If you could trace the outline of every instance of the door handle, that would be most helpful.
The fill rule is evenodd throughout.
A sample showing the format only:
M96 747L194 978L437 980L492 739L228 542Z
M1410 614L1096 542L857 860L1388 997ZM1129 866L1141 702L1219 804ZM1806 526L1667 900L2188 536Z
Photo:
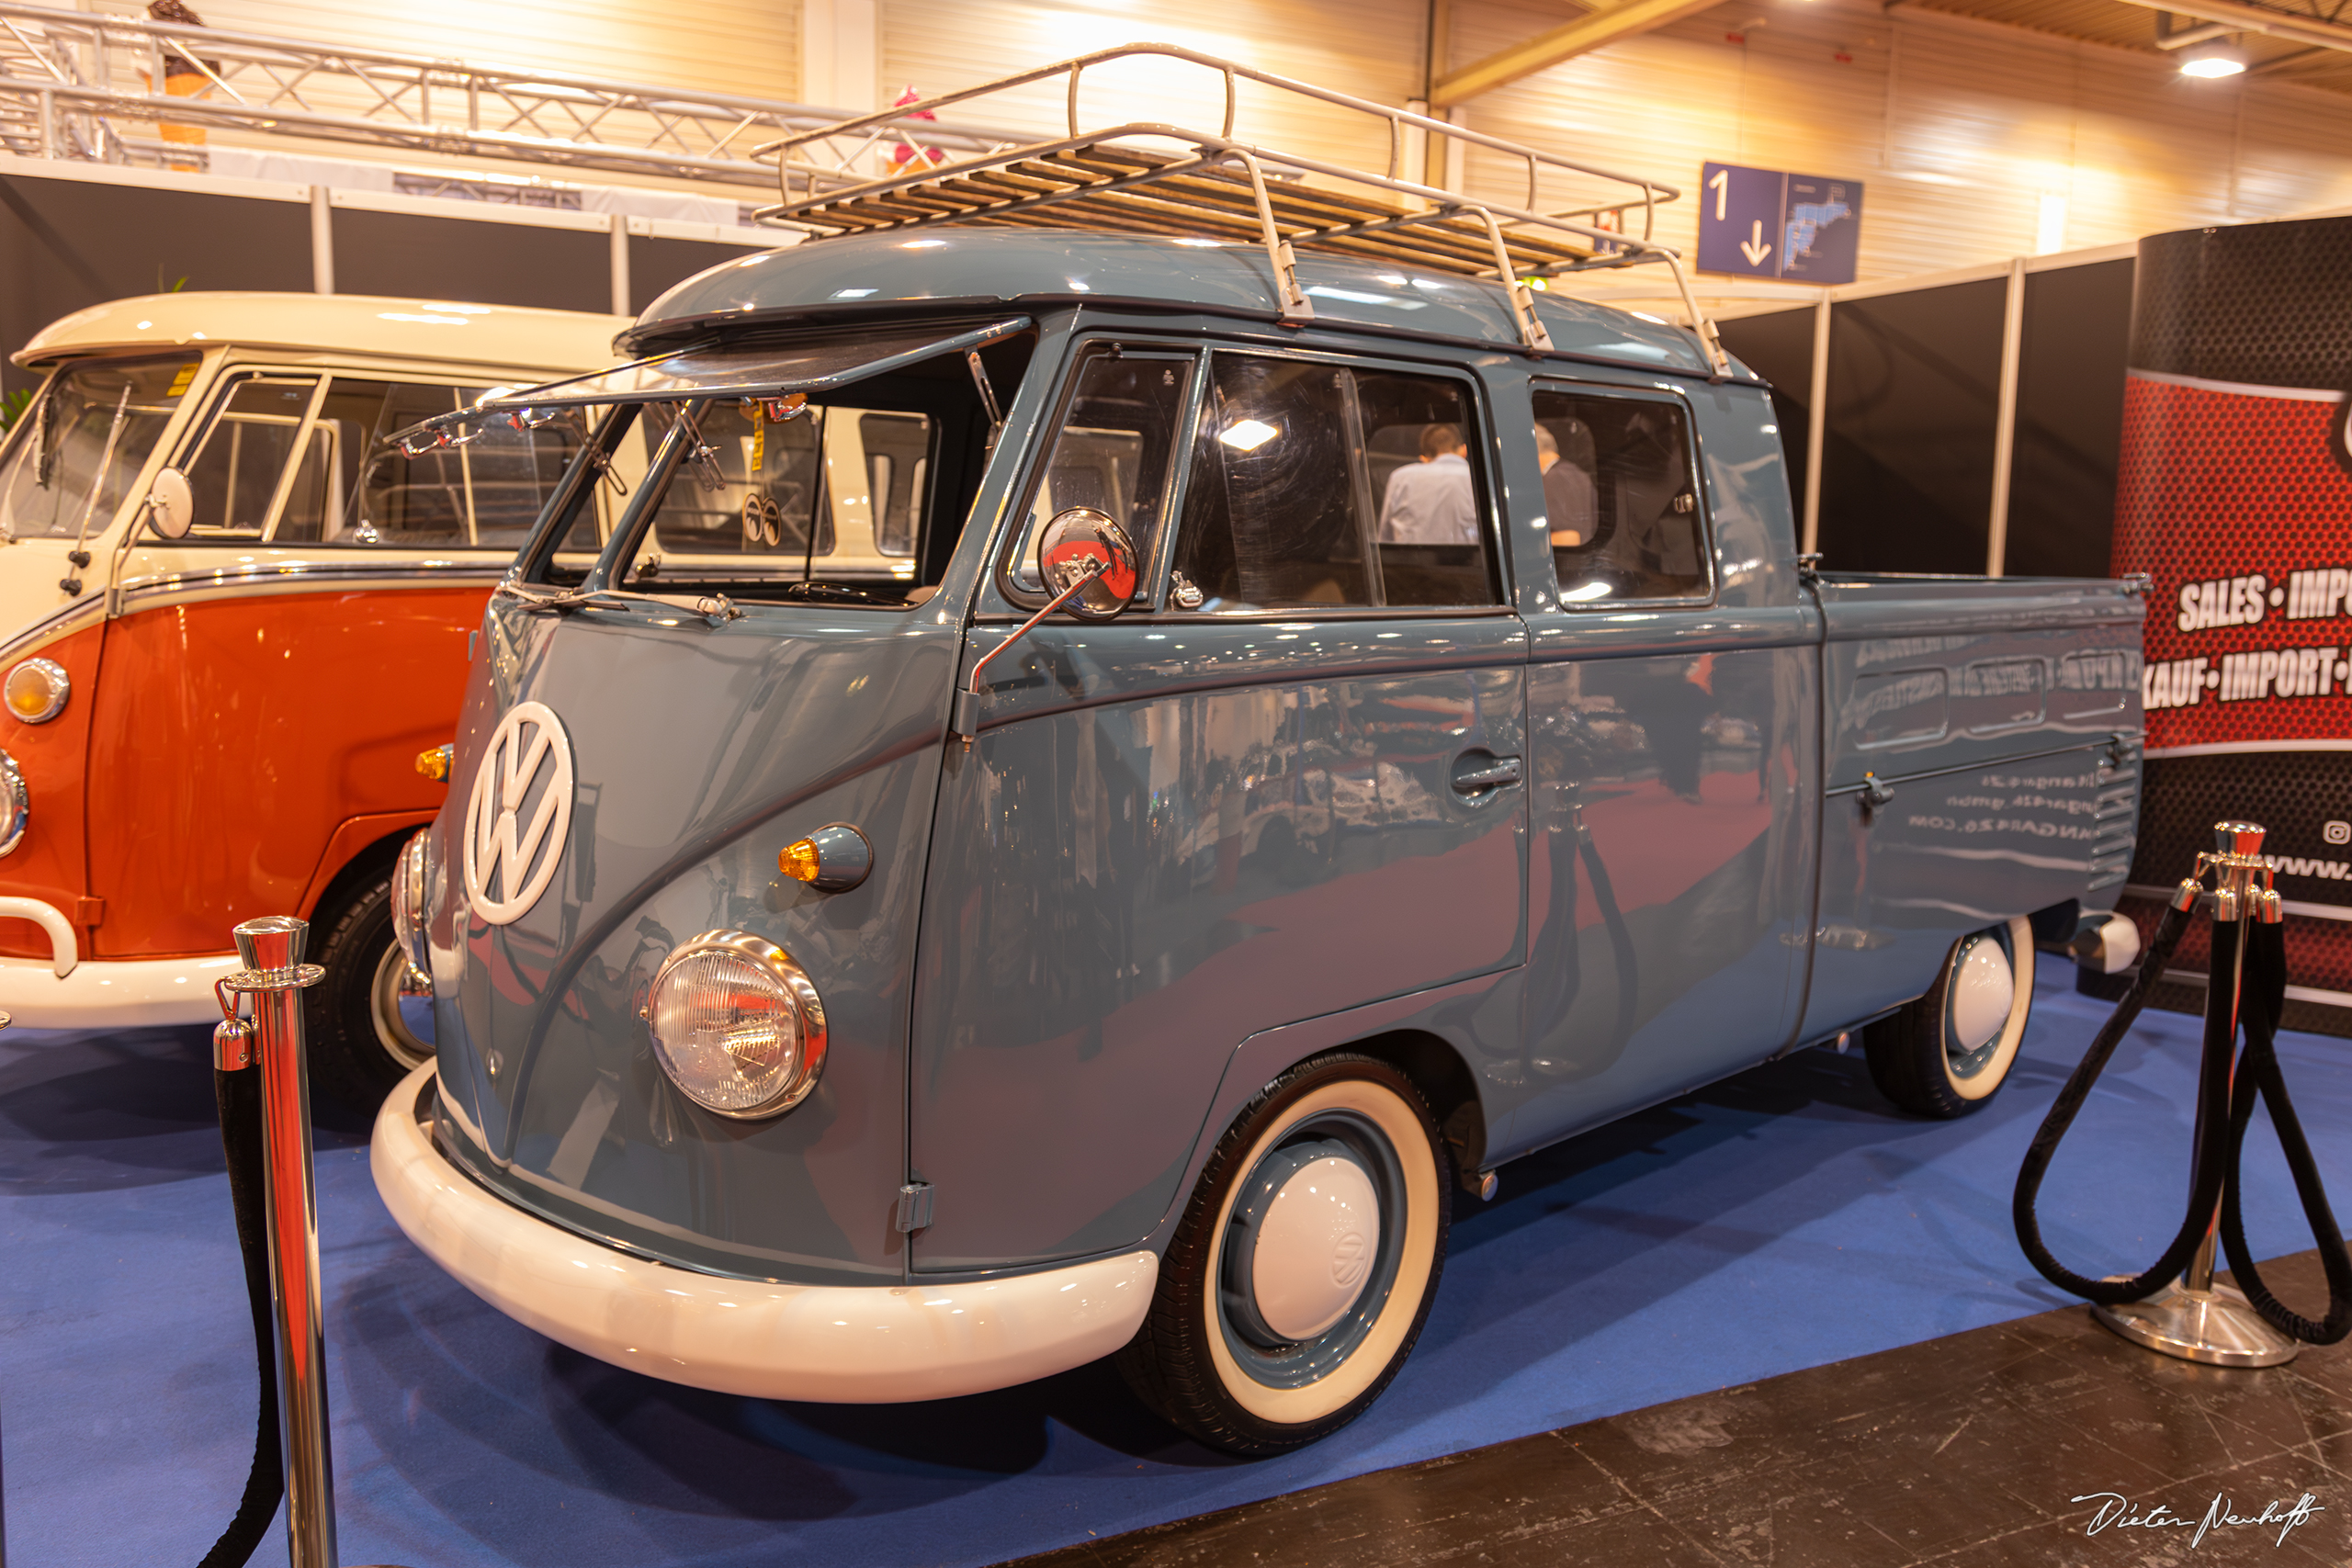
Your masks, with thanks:
M1457 759L1451 778L1452 787L1460 795L1472 795L1520 783L1521 779L1521 762L1519 757L1496 757L1489 753L1475 750L1464 753Z

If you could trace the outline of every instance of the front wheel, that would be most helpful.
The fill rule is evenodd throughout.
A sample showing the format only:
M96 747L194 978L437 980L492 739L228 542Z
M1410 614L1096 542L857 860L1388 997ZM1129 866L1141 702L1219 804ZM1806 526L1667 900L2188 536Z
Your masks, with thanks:
M2032 1000L2034 953L2030 920L2021 917L1962 938L1951 949L1931 990L1893 1015L1864 1029L1863 1043L1871 1072L1882 1093L1904 1110L1946 1120L1971 1113L1990 1100L2007 1078L2023 1037Z
M1143 1326L1118 1359L1138 1396L1173 1425L1208 1445L1244 1455L1273 1454L1306 1445L1351 1422L1377 1397L1408 1356L1437 1291L1448 1235L1451 1160L1418 1089L1393 1066L1365 1055L1336 1053L1291 1068L1259 1094L1216 1146L1161 1264L1154 1303Z
M371 1118L391 1089L435 1053L400 1006L412 988L410 964L394 938L390 865L356 875L329 895L315 912L307 958L325 968L323 980L305 992L305 1027L313 1090L351 1112Z

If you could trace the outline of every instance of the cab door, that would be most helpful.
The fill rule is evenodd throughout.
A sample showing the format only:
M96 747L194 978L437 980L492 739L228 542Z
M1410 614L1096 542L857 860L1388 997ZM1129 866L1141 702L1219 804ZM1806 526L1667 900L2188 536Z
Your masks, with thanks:
M1154 570L1127 615L1105 624L1049 619L988 668L982 728L969 749L951 747L934 829L918 959L910 1096L910 1175L934 1190L933 1219L913 1244L916 1269L971 1269L1094 1253L1138 1243L1168 1212L1231 1053L1256 1031L1513 967L1524 951L1524 630L1502 596L1489 479L1462 450L1486 451L1486 412L1467 377L1374 359L1094 342L1078 353L1052 440L966 652L965 670L1004 639L1024 604L1042 603L1033 543L1045 520L1072 504L1100 508L1127 525Z
M1789 1042L1802 1004L1819 802L1818 615L1801 592L1793 567L1778 441L1760 389L1611 386L1535 378L1528 394L1549 548L1539 547L1540 600L1530 611L1534 896L1526 993L1526 1095L1500 1153L1528 1149L1759 1061ZM1707 462L1700 464L1697 414L1706 414Z

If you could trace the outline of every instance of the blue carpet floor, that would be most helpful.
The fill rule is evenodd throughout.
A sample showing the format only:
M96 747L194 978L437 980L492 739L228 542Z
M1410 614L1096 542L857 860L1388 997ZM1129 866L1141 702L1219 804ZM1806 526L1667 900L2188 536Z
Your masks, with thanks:
M1418 1351L1368 1417L1317 1447L1272 1462L1238 1462L1182 1441L1140 1411L1103 1364L1005 1393L921 1406L853 1408L754 1403L655 1383L554 1347L481 1305L407 1245L375 1198L360 1138L322 1134L318 1163L343 1561L413 1564L978 1564L2045 1310L2066 1301L2029 1270L2009 1232L2009 1189L2030 1133L2105 1010L2046 981L2012 1086L1983 1115L1946 1124L1898 1118L1880 1101L1858 1056L1806 1052L1507 1168L1498 1201L1460 1203L1444 1283ZM0 1035L0 1450L9 1561L29 1568L194 1563L230 1515L250 1456L253 1369L201 1030ZM2044 1228L2063 1258L2092 1273L2143 1267L2175 1224L2184 1184L2196 1021L2152 1012L2123 1047L2052 1173ZM2281 1057L2342 1212L2352 1213L2352 1042L2289 1035ZM2266 1132L2247 1172L2249 1224L2263 1257L2309 1247L2282 1165ZM285 1561L279 1536L255 1560Z

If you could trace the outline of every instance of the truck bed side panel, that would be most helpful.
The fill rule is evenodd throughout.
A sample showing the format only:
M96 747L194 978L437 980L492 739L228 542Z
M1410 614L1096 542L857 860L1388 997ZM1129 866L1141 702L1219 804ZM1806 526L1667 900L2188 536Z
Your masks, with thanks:
M1924 993L1953 941L1969 931L2075 898L2086 908L2111 908L2128 869L2137 812L2142 601L2117 583L2090 581L1834 577L1823 579L1826 774L1820 896L1805 1032L1816 1037Z

